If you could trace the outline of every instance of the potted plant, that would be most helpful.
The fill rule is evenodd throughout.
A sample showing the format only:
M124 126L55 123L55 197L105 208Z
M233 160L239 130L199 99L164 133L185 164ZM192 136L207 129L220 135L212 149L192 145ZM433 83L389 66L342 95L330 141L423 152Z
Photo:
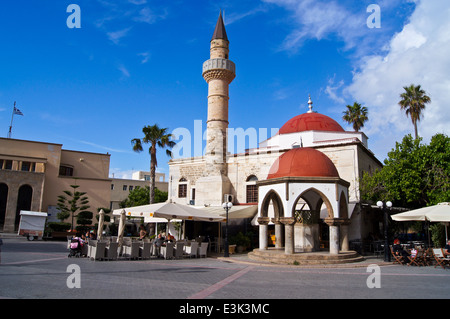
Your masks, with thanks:
M247 236L245 235L241 232L239 232L239 233L232 237L230 241L231 245L235 245L236 247L236 251L237 253L241 253L245 251L250 247L251 243L251 239Z

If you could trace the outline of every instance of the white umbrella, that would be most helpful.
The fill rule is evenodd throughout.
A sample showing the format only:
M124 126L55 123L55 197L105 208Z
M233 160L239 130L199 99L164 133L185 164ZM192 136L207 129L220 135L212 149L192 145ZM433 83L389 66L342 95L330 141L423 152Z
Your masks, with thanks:
M167 204L165 203L158 203L154 204L150 204L138 206L123 208L113 210L113 215L120 216L124 209L127 217L135 217L144 218L144 223L166 223L168 219L164 218L159 218L151 216L152 212Z
M126 220L125 210L122 210L121 214L120 215L119 225L117 242L120 244L117 246L121 247L122 245L124 232Z
M418 209L413 210L403 213L396 214L391 216L392 219L396 221L418 221L441 222L450 222L450 202L443 202L436 205L425 207ZM447 234L447 228L446 231L446 241L448 237Z
M102 237L103 230L104 220L105 213L103 209L101 209L99 213L99 220L97 232L97 238L99 241Z
M224 217L220 216L221 215L206 212L188 205L173 203L159 203L155 204L152 204L113 210L113 215L117 215L124 211L125 211L127 216L140 217L144 217L145 221L149 222L153 221L158 222L169 220L187 220L202 221L217 222L224 221Z
M191 207L191 206L173 203L166 203L166 204L155 210L151 216L164 218L169 219L177 219L198 221L217 222L224 221L224 217L202 211L199 209Z
M436 205L413 210L403 213L396 214L391 216L392 219L396 221L425 221L427 220L431 222L450 222L450 202L444 202Z

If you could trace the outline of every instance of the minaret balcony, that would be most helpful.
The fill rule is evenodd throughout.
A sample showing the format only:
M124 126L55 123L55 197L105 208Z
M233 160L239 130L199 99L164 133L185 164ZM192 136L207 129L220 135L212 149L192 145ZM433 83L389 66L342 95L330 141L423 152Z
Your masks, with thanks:
M234 79L235 75L235 64L231 61L227 59L218 58L208 60L203 63L203 76L208 83L212 79L221 79L228 80L230 83Z

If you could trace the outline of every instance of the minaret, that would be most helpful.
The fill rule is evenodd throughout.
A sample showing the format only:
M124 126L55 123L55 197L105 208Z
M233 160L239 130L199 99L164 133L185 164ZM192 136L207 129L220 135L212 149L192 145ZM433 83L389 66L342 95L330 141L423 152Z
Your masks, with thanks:
M227 133L228 123L228 113L229 85L235 77L235 66L233 62L228 59L229 53L229 44L221 13L220 14L210 44L210 59L204 62L203 67L203 76L208 84L208 106L207 129L207 138L206 153L207 161L215 167L208 167L218 173L226 174Z
M235 64L228 59L229 55L229 43L221 13L220 13L210 44L210 59L203 63L203 71L202 75L208 84L208 105L207 128L207 137L205 157L206 161L205 176L197 180L196 187L196 191L198 195L196 201L198 204L215 205L221 205L223 199L223 195L230 193L231 185L230 181L227 175L227 164L226 160L227 154L228 103L229 99L229 85L235 77Z

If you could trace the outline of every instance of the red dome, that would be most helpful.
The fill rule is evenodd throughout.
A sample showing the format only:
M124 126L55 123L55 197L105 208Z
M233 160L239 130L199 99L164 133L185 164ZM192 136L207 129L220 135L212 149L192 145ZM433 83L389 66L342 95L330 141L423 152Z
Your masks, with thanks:
M279 131L279 134L283 134L299 132L308 131L312 130L325 131L344 132L344 130L336 121L329 117L325 115L318 113L310 112L312 113L305 113L294 117L288 121L283 125Z
M280 156L275 162L270 169L267 179L271 179L281 177L339 177L338 171L332 161L323 153L311 148L296 148L288 151Z

